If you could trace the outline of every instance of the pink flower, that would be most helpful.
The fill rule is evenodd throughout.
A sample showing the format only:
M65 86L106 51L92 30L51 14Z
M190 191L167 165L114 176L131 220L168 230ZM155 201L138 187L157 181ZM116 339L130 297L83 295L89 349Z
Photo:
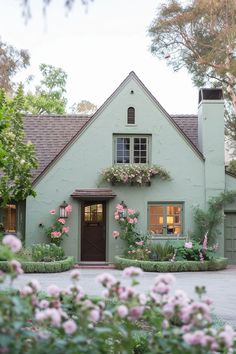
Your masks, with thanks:
M141 269L137 267L131 267L133 266L129 267L128 267L124 269L122 275L126 277L130 277L142 275L143 273L142 269Z
M116 207L117 211L120 213L124 211L124 209L123 205L119 204L117 204Z
M95 323L99 320L100 316L100 313L98 309L94 309L90 311L89 318L90 321Z
M50 296L57 297L59 296L61 291L59 287L53 284L49 285L51 286L48 286L47 290L47 294Z
M139 246L143 246L144 245L144 241L139 241L134 243Z
M135 212L135 210L130 208L128 208L128 214L133 215Z
M133 224L134 224L134 219L130 218L127 218L128 223Z
M73 279L78 280L80 277L80 271L77 269L75 269L71 271L70 275L71 279Z
M72 211L72 205L68 204L67 208L66 206L65 209L66 213L69 215Z
M115 214L117 215L114 215L115 220L119 220L119 215Z
M41 286L38 280L36 279L31 279L29 283L27 284L30 286L31 286L33 290L37 291L41 290Z
M137 223L139 221L137 220L139 219L135 218L133 219L134 223Z
M128 308L124 305L120 305L119 307L118 305L117 312L118 316L121 318L123 318L127 316L128 314Z
M13 235L6 235L5 237L4 235L4 239L3 237L2 243L10 248L12 252L16 253L17 252L21 249L22 245L21 241L15 236Z
M183 338L186 343L190 345L206 345L205 334L202 330L198 330L193 333L187 333L183 335Z
M144 307L142 306L135 306L131 308L129 314L131 318L131 319L135 321L139 319L143 313L144 309Z
M117 231L113 231L112 236L116 239L118 236L119 238L120 233Z
M109 273L103 273L98 276L97 275L96 281L100 283L105 287L109 288L111 287L117 282L114 276L113 276Z
M14 271L18 274L22 274L24 273L22 268L20 262L16 261L18 260L13 260L9 262L11 263L10 264Z
M64 325L62 325L66 334L70 335L76 332L77 328L76 322L74 320L70 319L68 320L67 321L62 324Z
M55 231L53 232L51 232L51 237L53 238L57 238L61 237L61 232L57 231L59 232Z
M39 306L40 308L45 309L49 307L49 301L48 301L44 299L40 301Z
M60 218L59 217L58 222L64 225L65 223L65 219L64 218Z
M62 230L63 233L68 233L69 231L69 227L63 227Z
M29 295L31 295L33 293L33 289L29 286L27 285L25 286L24 286L20 292L21 296L24 296L22 297Z
M207 231L204 237L203 246L204 251L205 250L207 250L208 240L208 236L207 238L208 233Z
M57 214L56 213L56 211L57 210L54 209L50 210L50 214L53 215Z
M190 249L192 248L192 242L186 242L185 244L185 248Z

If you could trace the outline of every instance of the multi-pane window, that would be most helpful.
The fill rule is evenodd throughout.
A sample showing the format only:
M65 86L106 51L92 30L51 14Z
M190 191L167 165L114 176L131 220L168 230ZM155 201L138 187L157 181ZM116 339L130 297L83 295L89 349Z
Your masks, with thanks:
M114 137L115 147L115 155L114 162L117 163L138 163L136 164L142 163L144 164L149 163L149 137L147 136L116 136Z
M183 231L183 203L157 203L155 204L149 204L148 208L149 220L149 232L155 234L165 236L174 235L178 236L182 235Z
M127 111L127 124L135 124L135 108L133 107L129 107Z
M87 222L97 222L102 221L103 217L103 205L101 204L91 204L93 205L85 206L84 211L84 220Z
M2 208L1 207L0 216L0 231L4 231L14 233L16 232L16 204L9 204Z

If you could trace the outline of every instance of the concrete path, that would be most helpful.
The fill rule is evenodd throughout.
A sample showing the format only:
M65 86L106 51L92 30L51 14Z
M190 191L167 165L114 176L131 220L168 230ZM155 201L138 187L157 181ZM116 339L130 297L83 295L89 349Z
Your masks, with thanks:
M214 272L194 272L172 273L176 278L175 289L181 289L187 292L190 297L195 297L194 290L195 286L206 286L208 296L214 301L213 306L215 314L221 319L236 327L236 266L229 266L226 270ZM41 283L42 289L46 289L52 283L64 288L70 284L70 272L62 272L64 273L30 274L24 274L17 279L14 284L15 287L20 288L27 283L30 279L35 278ZM106 272L113 274L116 278L127 284L129 280L122 277L122 271L117 270L91 269L80 269L81 277L80 284L85 290L88 295L100 295L103 288L95 281L96 275ZM153 280L158 273L144 273L142 277L140 277L140 285L138 286L141 291L146 292L150 289Z

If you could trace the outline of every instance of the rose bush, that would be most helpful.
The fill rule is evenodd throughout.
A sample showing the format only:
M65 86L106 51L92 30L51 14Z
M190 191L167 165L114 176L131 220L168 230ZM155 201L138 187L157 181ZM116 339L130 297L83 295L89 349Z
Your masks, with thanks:
M49 228L45 228L45 233L50 242L60 246L64 236L68 237L69 229L68 225L67 227L66 224L66 219L64 218L56 217L56 218L53 224ZM68 217L71 214L72 210L72 206L70 205L68 205L65 209L67 213ZM57 210L53 209L48 212L52 215L56 215L56 211Z
M215 328L212 321L210 308L211 300L205 298L205 289L197 288L199 298L196 302L189 298L185 292L178 290L170 292L175 280L173 276L169 274L158 275L155 279L150 291L145 294L138 291L135 287L138 283L137 276L142 276L142 271L138 268L130 267L123 270L123 276L130 278L130 284L126 285L117 280L109 273L100 274L96 281L104 287L103 295L99 298L89 298L79 284L80 272L76 269L71 272L71 283L66 289L61 289L52 283L44 293L40 292L40 284L33 279L19 291L12 288L0 291L0 353L29 354L37 354L48 353L52 354L103 353L119 354L130 353L158 353L191 354L236 353L236 332L228 325L221 328ZM12 280L22 272L19 264L14 263L11 257L12 271L8 276ZM0 278L2 283L7 276L3 273Z
M130 245L139 240L140 236L136 229L136 224L138 223L138 219L139 213L133 209L129 208L125 208L123 204L117 204L116 206L116 210L114 213L114 218L118 223L120 227L121 231L122 232L114 231L113 232L113 237L115 238L119 237L127 241L128 245Z

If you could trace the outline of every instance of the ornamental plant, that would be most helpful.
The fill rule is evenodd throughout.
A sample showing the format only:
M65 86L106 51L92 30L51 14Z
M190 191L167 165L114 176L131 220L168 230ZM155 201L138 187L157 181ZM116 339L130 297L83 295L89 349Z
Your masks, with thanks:
M23 272L20 265L11 259L10 288L6 289L5 279L7 274L1 274L0 279L5 290L0 292L0 353L28 354L39 353L61 354L92 353L96 354L109 353L114 354L137 353L156 353L193 354L236 353L236 333L231 326L215 327L211 317L211 300L206 297L204 287L195 287L199 298L194 301L184 291L172 289L176 279L170 274L162 274L155 277L149 291L142 293L135 286L139 284L137 277L141 277L143 272L140 268L132 267L126 268L122 274L124 278L128 278L129 282L118 281L111 273L100 274L96 279L97 283L104 288L102 295L96 298L88 297L85 291L79 284L80 274L78 269L74 269L70 275L71 284L65 288L60 288L54 284L49 285L44 292L40 292L40 284L34 279L17 291L12 285L13 280ZM13 239L7 241L9 249L14 256L13 249L19 248Z
M49 213L54 216L56 217L54 222L53 223L50 227L45 229L45 233L48 238L50 242L55 244L58 246L60 246L64 236L68 237L69 235L69 228L70 227L66 226L66 220L65 218L61 218L56 216L56 211L55 209L51 209ZM65 209L67 213L68 217L71 213L72 211L72 206L70 205L68 205Z
M170 180L170 175L166 170L159 166L154 165L150 166L139 164L124 164L120 165L115 165L111 167L104 169L101 173L104 180L115 185L118 184L126 184L143 186L145 185L149 185L153 177L157 176L163 180Z
M142 240L140 241L136 241L134 245L130 245L127 251L127 258L128 258L136 260L144 260L146 261L150 259L150 256L152 252L148 246L144 243L146 242Z
M117 204L116 206L116 210L114 214L114 218L118 223L120 227L121 231L122 232L114 231L113 232L113 237L115 238L119 237L124 240L127 241L128 245L132 245L133 244L137 241L139 241L139 234L136 229L136 226L138 222L138 219L139 213L133 209L129 208L124 208L124 204Z

